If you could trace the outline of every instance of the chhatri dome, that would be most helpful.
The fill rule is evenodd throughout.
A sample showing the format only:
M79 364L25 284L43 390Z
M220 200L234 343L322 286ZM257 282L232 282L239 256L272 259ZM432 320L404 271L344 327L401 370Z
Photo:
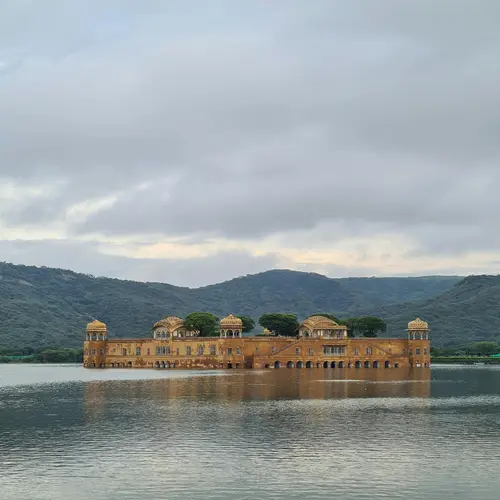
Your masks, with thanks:
M170 330L171 329L183 325L184 321L180 318L175 316L169 316L160 320L154 324L153 329L161 327L164 327Z
M230 314L226 317L221 319L220 322L221 327L227 327L242 328L243 324L242 320L232 314Z
M106 328L106 324L95 319L91 322L87 324L86 331L89 332L106 332L107 326Z
M419 318L417 318L414 320L409 322L408 325L408 330L429 330L429 328L428 323L424 321Z
M339 325L333 320L324 316L315 315L309 317L303 322L301 326L306 326L312 329L328 329L345 328L341 325Z

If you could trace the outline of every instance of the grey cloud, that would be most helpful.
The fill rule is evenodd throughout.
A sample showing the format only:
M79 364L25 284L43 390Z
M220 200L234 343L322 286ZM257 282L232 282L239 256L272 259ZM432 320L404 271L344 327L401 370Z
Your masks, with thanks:
M7 65L0 73L0 176L22 182L62 182L59 192L49 200L26 200L0 214L5 222L18 225L63 220L66 207L86 199L117 193L117 204L68 229L73 233L180 235L197 240L209 235L252 240L266 235L313 231L323 224L359 229L360 234L372 235L380 228L407 236L418 234L421 252L452 252L460 245L463 227L478 227L465 246L471 250L497 245L487 235L497 229L500 136L500 33L496 25L500 12L498 1L405 2L384 0L372 4L359 0L294 3L280 1L243 4L234 2L170 2L111 2L106 9L100 2L7 2L0 23L0 59ZM144 181L152 184L139 192L133 190ZM347 230L334 236L341 238L353 233Z

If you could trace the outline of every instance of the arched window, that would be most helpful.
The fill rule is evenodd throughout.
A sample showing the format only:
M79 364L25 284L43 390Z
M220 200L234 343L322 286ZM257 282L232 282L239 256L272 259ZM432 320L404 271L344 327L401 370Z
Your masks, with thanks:
M191 355L191 346L187 346L186 349L186 355Z
M301 349L300 347L296 347L295 352L296 350L296 355L300 355L301 353Z
M216 346L214 345L210 345L210 355L215 356L216 354Z
M236 347L236 354L241 354L241 349L240 347Z
M372 349L371 347L367 347L366 349L366 353L367 355L371 355L372 353Z
M141 349L140 347L136 347L136 356L140 356L141 354Z
M203 346L199 345L197 351L198 355L202 356L204 354L204 350Z

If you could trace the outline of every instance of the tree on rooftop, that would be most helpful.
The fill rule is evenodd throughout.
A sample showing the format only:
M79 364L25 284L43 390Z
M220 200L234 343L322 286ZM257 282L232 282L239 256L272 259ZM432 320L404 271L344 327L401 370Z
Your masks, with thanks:
M219 333L218 328L218 318L211 313L205 312L194 312L187 315L184 319L184 325L187 330L194 331L199 331L200 337L209 337L218 336Z
M377 337L377 332L386 332L387 326L385 322L381 318L369 316L364 317L356 318L354 325L354 331L360 334L365 337Z
M255 322L251 317L245 316L237 316L242 322L242 331L243 333L247 333L253 330L255 326Z
M276 335L287 336L297 336L299 324L295 315L278 313L265 313L259 319L259 324Z

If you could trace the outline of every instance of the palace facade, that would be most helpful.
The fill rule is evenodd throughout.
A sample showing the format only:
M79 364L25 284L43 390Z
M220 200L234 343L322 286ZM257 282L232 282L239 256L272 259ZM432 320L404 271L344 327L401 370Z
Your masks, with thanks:
M87 325L84 346L84 367L89 368L114 368L203 369L328 368L393 368L430 367L430 344L428 323L418 318L409 322L406 338L348 338L347 327L323 316L311 316L301 323L297 337L285 337L275 336L269 331L266 335L252 336L243 336L242 320L231 314L220 321L220 333L218 337L200 337L199 332L187 330L181 317L169 316L154 324L151 338L123 339L108 339L106 324L96 320Z

